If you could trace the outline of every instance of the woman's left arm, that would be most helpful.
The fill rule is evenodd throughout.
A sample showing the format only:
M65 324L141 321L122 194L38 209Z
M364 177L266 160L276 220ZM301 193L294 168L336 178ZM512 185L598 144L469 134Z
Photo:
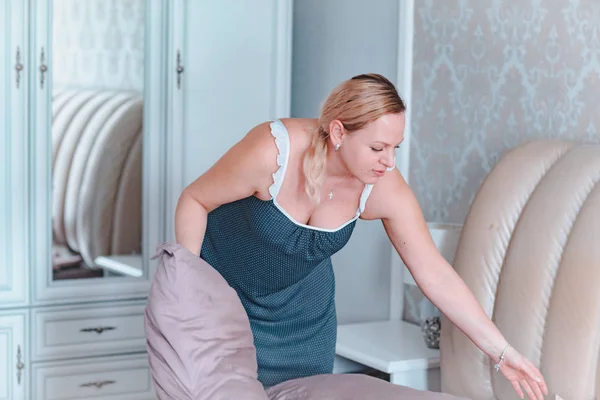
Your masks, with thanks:
M439 252L433 241L423 214L413 193L398 171L394 170L386 174L374 187L363 216L366 219L381 219L389 238L422 292L439 310L479 348L496 363L508 343L496 326L488 316L463 280ZM531 398L542 398L538 391L547 392L546 386L540 373L534 365L521 356L525 363L523 367L532 380L540 378L540 387L535 387L536 397L525 388Z

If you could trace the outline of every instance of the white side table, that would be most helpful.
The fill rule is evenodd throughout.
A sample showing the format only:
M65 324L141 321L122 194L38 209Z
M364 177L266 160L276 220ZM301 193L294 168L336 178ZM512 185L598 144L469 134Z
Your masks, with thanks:
M134 277L140 277L143 275L142 260L142 254L127 254L125 255L119 255L103 256L97 257L94 261L96 266L124 275Z
M390 320L385 321L339 325L336 348L337 355L361 364L389 374L391 383L421 390L441 392L439 350L431 349L426 346L419 326L402 321Z

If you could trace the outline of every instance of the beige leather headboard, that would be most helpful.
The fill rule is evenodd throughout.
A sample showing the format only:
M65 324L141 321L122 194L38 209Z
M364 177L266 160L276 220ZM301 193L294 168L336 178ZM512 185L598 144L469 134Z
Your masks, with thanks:
M600 351L600 184L600 146L576 146L563 142L545 140L527 143L508 152L488 175L475 198L464 226L453 265L510 343L539 367L545 378L550 392L566 399L591 400L600 394L600 370L598 366ZM457 329L442 317L441 350L442 387L444 391L478 400L517 398L514 390L502 375L495 373L488 358Z
M53 230L53 244L66 246L83 257L87 267L93 267L95 258L102 255L138 253L141 249L143 98L142 93L126 91L70 89L57 89L53 95L52 150L53 160L52 172L53 194L52 200Z

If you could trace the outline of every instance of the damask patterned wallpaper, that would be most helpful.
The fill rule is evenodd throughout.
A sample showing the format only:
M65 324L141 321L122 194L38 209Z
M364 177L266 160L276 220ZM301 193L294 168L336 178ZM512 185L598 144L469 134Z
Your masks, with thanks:
M505 150L521 142L540 137L562 138L580 143L600 143L600 0L416 0L415 15L413 90L413 114L411 145L411 182L427 219L431 221L462 223L477 189L493 165Z
M53 74L54 86L70 86L90 88L133 89L142 91L144 80L144 52L145 0L53 0Z

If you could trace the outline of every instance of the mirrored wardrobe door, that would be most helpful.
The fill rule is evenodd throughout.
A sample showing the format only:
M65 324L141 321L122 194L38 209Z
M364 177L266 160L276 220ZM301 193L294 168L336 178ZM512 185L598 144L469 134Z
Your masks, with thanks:
M146 37L149 31L163 32L162 19L154 14L161 12L162 3L145 0L32 0L32 15L34 29L31 54L36 59L36 69L31 81L35 107L32 118L35 161L32 180L34 193L34 248L37 302L131 298L143 296L148 292L150 276L147 243L159 242L157 224L147 226L146 219L159 218L161 204L154 201L148 210L150 192L160 185L160 175L156 169L146 170L150 160L160 165L161 155L157 144L162 134L159 129L150 129L146 119L164 112L157 98L150 100L148 94L161 90L154 87L149 90L148 85L162 85L154 69L162 51L162 40ZM149 72L156 77L148 80Z

